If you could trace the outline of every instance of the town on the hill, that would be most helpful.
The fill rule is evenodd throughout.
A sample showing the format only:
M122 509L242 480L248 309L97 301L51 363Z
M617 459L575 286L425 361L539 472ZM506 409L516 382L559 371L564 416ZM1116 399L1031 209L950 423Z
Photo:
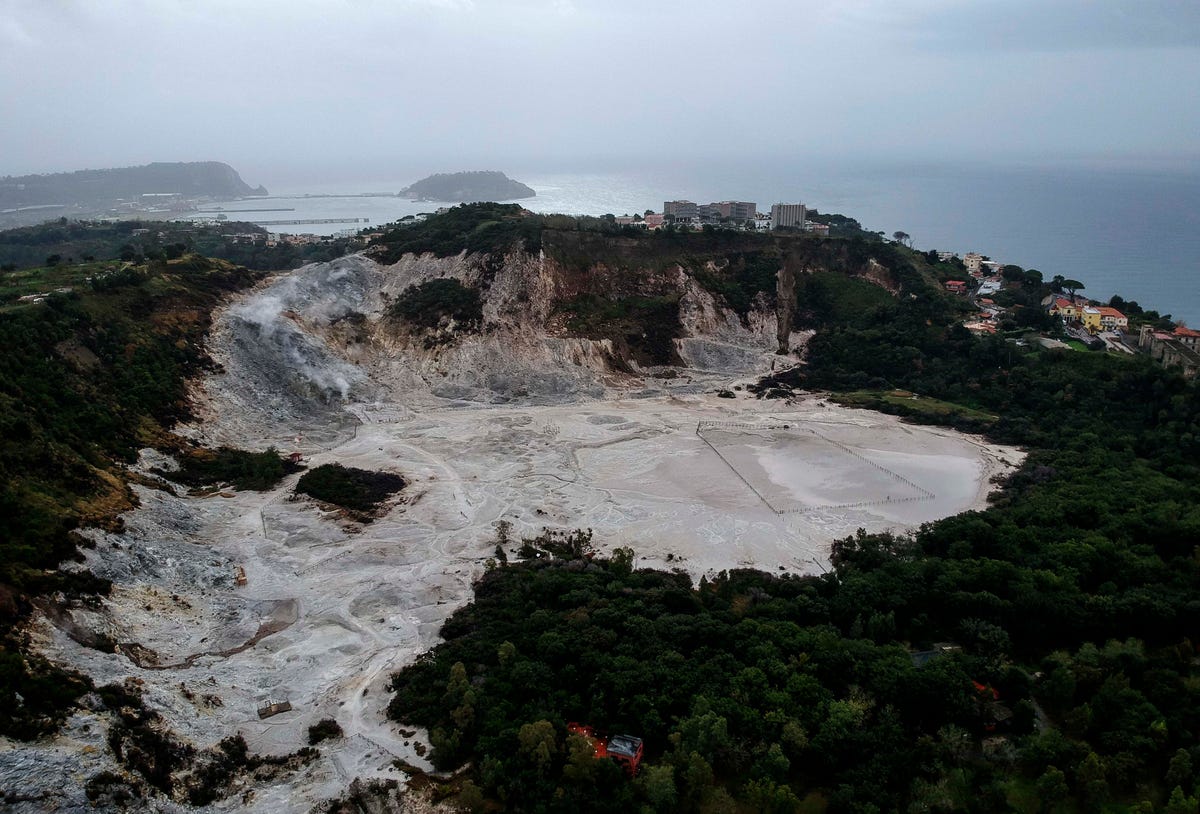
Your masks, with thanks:
M1043 327L1054 327L1035 335L1036 341L1045 346L1106 351L1128 354L1144 353L1163 366L1177 368L1187 378L1194 378L1200 371L1200 332L1179 324L1167 325L1169 319L1152 312L1144 312L1137 304L1115 296L1106 304L1078 295L1083 283L1056 276L1049 284L1051 293L1041 298L1039 305L1046 315L1057 320L1045 322ZM965 272L964 279L948 279L942 284L947 291L965 297L973 307L973 312L962 324L967 330L981 334L1011 333L1020 328L1012 322L1015 298L1004 292L1026 286L1032 273L1040 283L1041 273L1001 263L975 252L960 256L952 252L937 252L938 261L960 264ZM1026 337L1013 339L1024 343Z

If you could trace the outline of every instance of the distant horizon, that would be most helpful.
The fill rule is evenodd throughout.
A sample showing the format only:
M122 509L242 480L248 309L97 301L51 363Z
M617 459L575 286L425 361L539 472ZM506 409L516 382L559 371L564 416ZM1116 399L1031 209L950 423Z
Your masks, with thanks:
M757 155L711 160L608 159L565 163L553 160L440 162L412 156L383 169L363 160L292 170L229 163L250 187L263 185L271 195L382 193L391 196L418 179L438 172L494 169L534 188L538 196L518 201L533 212L599 215L660 211L664 200L753 200L763 212L774 202L802 203L821 212L843 214L859 220L867 231L908 232L919 250L978 251L1006 262L1086 281L1088 295L1105 302L1113 293L1194 324L1200 324L1200 293L1194 284L1200 256L1200 165L1145 160L1138 166L1117 157L1071 161L931 160L820 161L811 156L776 159ZM386 223L421 209L400 198L378 198L375 205L347 200L305 206L307 217L369 217L372 223Z
M363 183L395 183L403 179L408 184L433 174L478 171L499 171L518 181L515 173L546 174L598 172L611 173L639 173L703 165L726 170L768 164L795 167L871 170L960 171L965 169L1094 170L1107 172L1200 174L1200 153L1116 155L1112 154L1042 155L952 156L932 157L918 154L754 155L681 156L677 153L666 159L642 155L634 156L611 155L571 158L562 157L418 158L407 156L400 161L315 162L298 166L290 164L285 167L268 161L249 159L242 161L219 157L182 158L160 157L103 165L0 168L0 179L138 167L154 164L223 163L233 168L249 186L286 185L291 192L296 184Z

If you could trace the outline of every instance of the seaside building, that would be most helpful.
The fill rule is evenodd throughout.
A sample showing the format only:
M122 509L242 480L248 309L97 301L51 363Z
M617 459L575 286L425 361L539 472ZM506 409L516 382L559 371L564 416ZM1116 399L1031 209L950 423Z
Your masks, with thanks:
M1200 372L1200 354L1195 347L1185 344L1177 334L1154 330L1151 325L1143 325L1139 331L1138 348L1147 353L1162 366L1177 368L1185 378L1195 378Z
M1057 315L1069 322L1073 322L1079 320L1079 309L1072 301L1061 297L1054 299L1050 306L1049 311L1050 315Z
M714 223L730 220L743 221L753 219L756 215L757 206L755 202L733 201L725 201L699 204L686 200L664 201L663 215L668 221Z
M963 262L968 271L972 273L979 273L981 269L983 258L979 253L973 252L968 252L963 258Z
M1106 330L1123 330L1128 328L1128 319L1123 313L1116 309L1108 306L1099 306L1095 309L1099 312L1101 327Z
M1172 338L1177 342L1184 346L1194 350L1200 348L1200 332L1186 327L1187 326L1179 325L1172 331Z
M806 208L803 203L793 204L778 203L772 205L770 214L771 218L772 229L787 228L803 228L805 222Z
M756 202L725 201L721 201L698 206L701 222L717 222L723 220L735 220L744 221L755 217L757 210Z
M686 200L677 200L675 201L665 201L663 207L663 215L665 220L679 222L691 222L699 219L699 206L693 202Z

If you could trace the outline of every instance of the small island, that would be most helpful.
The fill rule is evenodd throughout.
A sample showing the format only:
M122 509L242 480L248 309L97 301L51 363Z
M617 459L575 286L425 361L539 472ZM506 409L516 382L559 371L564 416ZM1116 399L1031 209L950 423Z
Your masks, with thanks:
M502 171L470 171L431 175L401 190L399 195L417 200L453 202L465 202L502 201L534 197L536 192L526 185L507 177Z

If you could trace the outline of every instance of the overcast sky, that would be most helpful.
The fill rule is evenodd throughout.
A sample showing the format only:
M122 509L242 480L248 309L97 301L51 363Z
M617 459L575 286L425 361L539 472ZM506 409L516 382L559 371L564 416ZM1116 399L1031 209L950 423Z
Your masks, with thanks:
M685 159L807 156L929 160L949 159L1186 161L1200 156L1200 0L758 0L754 2L571 0L0 0L0 175L138 164L156 160L223 160L237 167L248 182L385 163L398 168L449 169L544 164L558 168L640 161L662 154Z

